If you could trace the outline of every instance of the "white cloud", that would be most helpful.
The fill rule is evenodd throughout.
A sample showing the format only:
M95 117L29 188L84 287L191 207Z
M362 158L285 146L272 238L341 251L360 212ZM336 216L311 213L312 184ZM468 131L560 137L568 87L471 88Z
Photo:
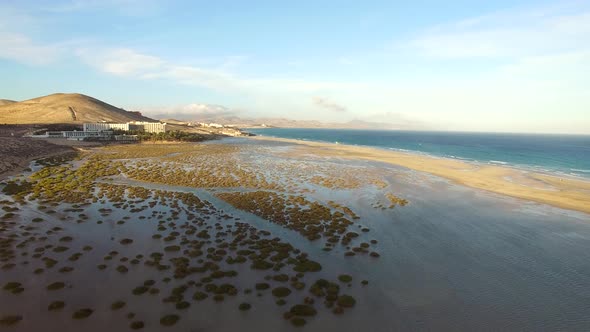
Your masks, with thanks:
M194 120L203 119L215 118L235 115L241 111L223 106L218 105L195 103L190 104L165 107L133 107L132 109L140 111L149 116L160 119Z
M51 63L57 60L64 51L60 45L54 44L37 44L28 37L18 33L2 32L0 30L0 58L10 59L18 62L33 65L43 65Z
M101 50L94 50L95 56L89 62L99 70L113 74L140 79L163 79L179 83L210 89L245 98L245 108L258 111L258 115L277 116L287 114L292 118L334 121L333 113L319 113L309 106L309 100L319 107L342 111L344 107L330 100L317 96L328 95L337 98L355 112L345 112L346 116L337 120L346 121L353 118L392 122L408 129L427 128L458 130L507 131L587 132L590 122L582 116L557 119L551 116L557 110L566 108L570 114L577 114L590 106L590 99L582 94L588 86L587 80L590 57L589 52L574 52L561 54L523 57L488 74L466 79L447 78L443 86L433 81L418 82L413 85L406 82L392 81L387 84L377 83L320 81L240 77L220 70L175 64L160 58L130 50L110 50L102 55ZM192 119L191 114L208 115L219 111L226 115L226 109L205 107L195 104L188 106L156 109L145 112L165 117ZM570 82L581 82L570 87ZM567 95L578 98L567 99Z
M433 57L450 58L489 57L514 57L535 55L560 52L568 52L579 49L583 44L590 48L590 9L577 7L574 9L547 11L530 9L495 14L462 20L457 22L434 27L427 30L417 36L407 44L409 48L416 51L420 54Z
M81 48L76 51L77 55L88 64L93 66L107 73L123 76L134 76L149 75L155 71L158 71L165 67L165 62L157 57L142 54L138 53L133 50L125 48L98 50L94 48Z

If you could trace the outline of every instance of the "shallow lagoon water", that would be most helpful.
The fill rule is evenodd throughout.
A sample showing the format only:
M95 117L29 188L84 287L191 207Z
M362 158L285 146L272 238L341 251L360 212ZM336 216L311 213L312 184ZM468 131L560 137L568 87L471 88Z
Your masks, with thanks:
M243 211L236 210L206 190L146 184L145 188L192 192L224 212L212 218L212 224L224 213L272 232L307 252L323 265L323 270L313 277L332 276L347 271L356 279L350 291L358 301L356 307L342 315L323 314L311 319L304 328L295 328L279 316L290 306L277 307L271 296L247 298L254 308L246 314L235 309L244 298L242 293L221 303L205 302L192 304L172 330L191 331L217 331L240 330L265 331L291 330L314 331L470 331L479 330L544 331L588 331L590 327L590 216L454 185L443 179L386 164L305 156L288 162L309 164L330 162L334 165L361 167L380 170L394 193L411 201L407 206L383 210L370 206L383 192L371 187L358 190L339 190L336 196L362 218L358 222L371 228L368 237L378 240L379 260L342 256L344 248L337 247L330 253L323 252L320 245L306 240L298 234ZM68 252L60 254L64 259L88 243L94 248L75 263L61 263L53 270L67 264L75 267L75 278L57 273L31 274L32 267L18 267L0 274L0 285L10 280L24 280L25 292L17 295L0 292L0 313L17 311L26 318L11 331L29 331L44 328L66 331L128 330L127 311L133 311L146 322L145 331L158 331L163 329L157 322L160 316L173 310L157 301L131 295L128 291L147 279L155 279L163 294L172 287L158 281L162 278L157 272L142 265L132 266L130 273L122 275L115 271L96 272L96 266L110 250L120 251L118 257L162 251L162 243L150 237L158 223L154 220L130 220L121 226L114 223L124 216L115 208L110 216L102 218L98 209L111 206L98 205L85 208L91 221L79 224L72 221L63 222L48 214L40 227L49 227L58 224L75 237ZM51 314L45 307L60 293L45 292L44 286L61 278L74 288L61 291L69 308L90 305L96 310L91 319L76 321L70 318L71 310ZM267 152L262 163L285 162L283 155L273 155L288 150L288 144L283 144L228 140L228 144L261 144ZM245 288L261 278L244 266L235 267ZM334 200L334 192L323 188L310 195L320 201ZM113 313L108 307L119 297L127 301L129 309ZM122 246L117 241L125 236L135 240L131 246ZM115 177L113 183L139 184ZM365 288L357 284L360 279L370 280ZM149 209L132 216L152 215ZM105 224L95 224L96 219L105 219ZM26 210L22 215L39 213ZM259 158L251 155L242 158Z

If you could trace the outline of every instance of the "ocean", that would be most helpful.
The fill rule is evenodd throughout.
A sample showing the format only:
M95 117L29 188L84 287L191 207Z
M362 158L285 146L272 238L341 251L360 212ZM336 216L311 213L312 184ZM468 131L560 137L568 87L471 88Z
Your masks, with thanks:
M590 178L590 136L582 135L517 134L408 131L378 130L321 129L275 128L252 129L248 131L258 135L313 141L318 141L371 147L424 154L439 157L458 159L465 161L508 166L548 173Z

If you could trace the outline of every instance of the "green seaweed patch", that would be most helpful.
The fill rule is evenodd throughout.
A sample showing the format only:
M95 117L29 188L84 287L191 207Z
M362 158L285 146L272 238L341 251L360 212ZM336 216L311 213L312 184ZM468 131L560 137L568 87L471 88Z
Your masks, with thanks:
M242 311L247 311L251 309L251 304L247 303L241 303L239 306L239 310Z
M9 291L13 291L13 290L18 288L22 288L22 284L19 282L7 282L3 287L4 290Z
M48 310L51 311L57 311L63 309L65 306L65 302L63 301L52 301L48 306Z
M195 292L192 298L196 301L201 301L207 298L208 296L208 294L200 291L196 291L198 292Z
M145 293L149 290L148 287L144 286L140 286L136 287L132 290L132 294L137 295L141 295Z
M161 316L160 323L162 326L172 326L176 324L180 318L180 316L174 314L170 314L162 317Z
M173 246L168 246L163 249L167 252L173 252L180 251L180 246L176 245L171 245Z
M117 266L116 270L120 273L126 273L128 272L128 268L127 267L123 265L118 265L120 266Z
M258 259L253 261L250 267L251 267L251 269L263 270L267 270L273 267L274 265L271 263L267 261L260 259Z
M292 306L289 312L296 316L315 316L317 313L317 311L313 306L305 304L297 304L297 305Z
M145 325L143 321L135 321L131 323L130 326L131 329L136 330L144 328Z
M176 309L181 310L186 309L190 307L190 303L186 301L183 301L176 303Z
M298 317L293 317L290 321L292 324L293 325L297 327L301 327L305 325L307 322L304 318Z
M83 255L80 253L74 253L76 254L72 254L68 259L70 261L76 261Z
M126 306L126 302L119 300L120 301L116 301L111 304L111 310L118 310Z
M19 294L23 292L24 290L24 288L22 287L18 287L11 290L12 295L13 294Z
M352 296L348 295L340 295L337 300L337 304L342 307L353 307L356 303L356 301Z
M5 315L0 318L0 326L11 326L15 325L20 322L23 318L21 315Z
M305 260L305 261L297 263L293 269L294 271L299 272L316 272L321 270L322 268L321 264L318 263L314 261L309 260Z
M291 294L291 290L289 288L285 287L277 287L272 290L272 294L276 297L285 297Z
M266 283L256 283L255 287L257 291L258 290L265 290L270 288L270 284Z
M120 244L124 245L128 245L134 242L132 241L134 240L127 238L123 239L120 242Z
M352 276L346 274L342 274L338 276L338 280L344 283L347 283L352 281Z
M75 269L72 267L64 266L66 267L62 267L59 271L61 273L68 273L73 271Z
M286 274L280 274L272 277L273 280L280 282L287 282L289 280L289 276Z
M44 257L43 260L46 267L47 268L51 268L57 264L58 262L56 260L46 257Z
M92 315L93 311L92 309L88 308L83 308L74 312L72 316L73 319L84 319Z
M50 284L46 287L48 291L49 290L54 291L52 290L57 290L61 289L65 287L65 283L61 282L55 282Z

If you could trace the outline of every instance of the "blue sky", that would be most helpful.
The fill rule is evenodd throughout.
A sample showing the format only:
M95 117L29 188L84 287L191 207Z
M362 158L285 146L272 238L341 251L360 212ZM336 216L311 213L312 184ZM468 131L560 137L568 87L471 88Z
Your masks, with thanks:
M198 1L112 0L26 1L4 0L0 4L0 98L22 100L56 92L78 92L90 95L115 105L149 114L196 119L203 115L219 112L244 117L278 117L335 122L361 120L391 123L403 129L569 133L590 133L590 1L421 1L417 2L375 1Z

